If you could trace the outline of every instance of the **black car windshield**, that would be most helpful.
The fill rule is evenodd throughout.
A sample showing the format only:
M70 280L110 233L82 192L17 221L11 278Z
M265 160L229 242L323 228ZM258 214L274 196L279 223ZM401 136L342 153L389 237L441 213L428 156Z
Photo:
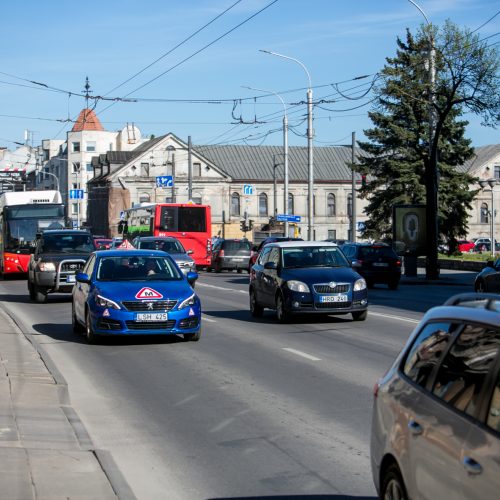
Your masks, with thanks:
M48 235L49 234L43 236L42 250L46 253L75 254L88 254L96 250L96 247L93 239L91 235L79 234L54 234Z
M370 259L368 258L383 257L397 258L397 256L392 248L387 246L369 246L365 247L359 247L359 258Z
M145 256L129 255L124 254L116 257L103 257L99 260L97 270L97 281L128 281L133 280L137 281L150 280L179 280L184 279L170 258Z
M138 248L143 249L161 250L167 253L185 253L185 250L180 242L176 240L146 240L144 241L139 241L139 245Z
M318 267L349 267L349 263L343 253L338 247L328 246L320 246L316 247L309 247L283 248L283 268Z

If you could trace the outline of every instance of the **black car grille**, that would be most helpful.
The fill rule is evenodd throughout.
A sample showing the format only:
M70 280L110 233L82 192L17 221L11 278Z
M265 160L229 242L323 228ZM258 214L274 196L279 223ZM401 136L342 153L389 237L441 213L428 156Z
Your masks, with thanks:
M328 293L346 293L349 291L350 285L347 283L342 283L336 284L336 286L332 288L328 283L326 284L319 284L313 285L314 291L317 293L323 294Z
M85 265L85 263L83 262L64 262L61 266L61 272L63 272L76 273L81 271Z
M192 318L188 318L182 319L179 323L179 328L194 328L198 325L199 321L197 317L190 317Z
M351 306L351 302L328 302L324 303L315 303L315 308L318 309L339 309L350 308Z
M176 321L174 320L170 320L162 322L146 322L130 321L126 321L126 323L128 330L170 330L174 328Z
M129 311L168 311L174 308L177 303L177 300L166 300L158 301L146 300L144 301L123 301L122 303L125 308ZM149 305L152 304L152 306Z
M108 330L121 330L121 323L120 321L106 318L100 318L98 321L98 327L99 329Z

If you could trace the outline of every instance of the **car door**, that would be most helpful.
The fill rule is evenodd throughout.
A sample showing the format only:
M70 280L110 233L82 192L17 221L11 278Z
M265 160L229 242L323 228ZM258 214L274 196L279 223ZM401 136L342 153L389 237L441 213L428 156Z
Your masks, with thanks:
M479 371L484 381L483 385L482 404L480 408L478 421L471 426L463 447L462 462L463 469L461 477L464 497L468 499L481 499L498 498L500 490L500 372L499 359L500 331L495 329L483 329L477 340L474 354L476 361L474 368L475 372Z
M251 278L250 276L251 281L257 301L261 304L265 304L264 298L263 281L264 277L264 265L268 258L270 253L271 249L270 247L264 247L260 253L256 262L252 269Z
M87 283L77 282L76 283L73 289L73 298L75 315L80 322L85 323L85 306L90 288L91 285ZM91 256L86 264L83 269L82 272L86 274L91 278L95 267L96 259L95 255L91 255Z
M277 277L280 254L280 249L277 247L270 247L270 250L262 272L261 288L263 300L264 303L270 307L275 307L275 299L277 290L279 286Z

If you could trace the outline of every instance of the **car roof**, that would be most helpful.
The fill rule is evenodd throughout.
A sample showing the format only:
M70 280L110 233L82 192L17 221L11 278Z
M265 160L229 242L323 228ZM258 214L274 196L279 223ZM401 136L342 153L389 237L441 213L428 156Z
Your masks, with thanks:
M135 239L142 241L149 241L164 240L168 240L172 241L173 240L178 241L178 239L172 236L139 236L133 239Z
M44 230L43 229L42 234L71 234L80 234L91 235L90 231L85 230L69 229L56 229L54 230Z
M339 247L336 243L320 241L284 241L282 242L277 242L271 243L266 246L274 246L280 248L296 248L319 247Z
M164 252L159 250L137 249L113 249L111 250L101 250L94 252L97 257L121 257L125 258L133 256L152 256L165 257L169 255Z

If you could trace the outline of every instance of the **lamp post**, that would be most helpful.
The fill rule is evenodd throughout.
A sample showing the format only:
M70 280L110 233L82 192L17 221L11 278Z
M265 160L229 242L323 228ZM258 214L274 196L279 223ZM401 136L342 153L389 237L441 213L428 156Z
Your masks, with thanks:
M40 172L45 176L45 175L49 175L55 178L56 182L56 188L59 193L59 181L58 177L54 174L50 172L42 172L44 171Z
M491 179L478 181L480 186L483 191L488 185L490 187L491 195L491 204L490 209L488 212L490 216L490 242L492 258L495 259L495 249L496 251L495 245L494 228L495 214L496 216L494 205L494 186L498 183L497 179L493 178Z
M313 94L310 74L305 65L299 60L289 56L266 50L261 50L261 52L294 61L302 67L306 73L308 78L307 101L307 107L308 125L307 129L308 149L308 233L308 239L313 241L314 209L314 196L313 192L314 184L313 148ZM286 196L285 201L286 206L288 209L288 196Z
M426 188L426 210L427 232L427 266L426 273L428 279L436 279L439 277L438 260L438 205L437 201L438 191L438 174L437 151L438 144L435 140L435 129L436 125L435 112L435 80L436 76L435 61L435 49L433 36L431 31L429 31L429 89L429 157L425 166ZM411 4L415 6L423 16L429 28L433 27L427 16L421 7L413 0L408 0Z
M284 168L284 212L285 216L288 215L288 202L289 180L288 155L288 121L286 104L281 96L273 91L246 86L242 87L247 89L270 93L278 97L282 104L284 112L283 121L283 146ZM284 232L284 236L289 236L289 221L285 219ZM274 171L274 181L276 186L276 165L273 165ZM274 206L276 212L276 193L275 196L275 202ZM275 194L276 192L276 187L275 188Z

